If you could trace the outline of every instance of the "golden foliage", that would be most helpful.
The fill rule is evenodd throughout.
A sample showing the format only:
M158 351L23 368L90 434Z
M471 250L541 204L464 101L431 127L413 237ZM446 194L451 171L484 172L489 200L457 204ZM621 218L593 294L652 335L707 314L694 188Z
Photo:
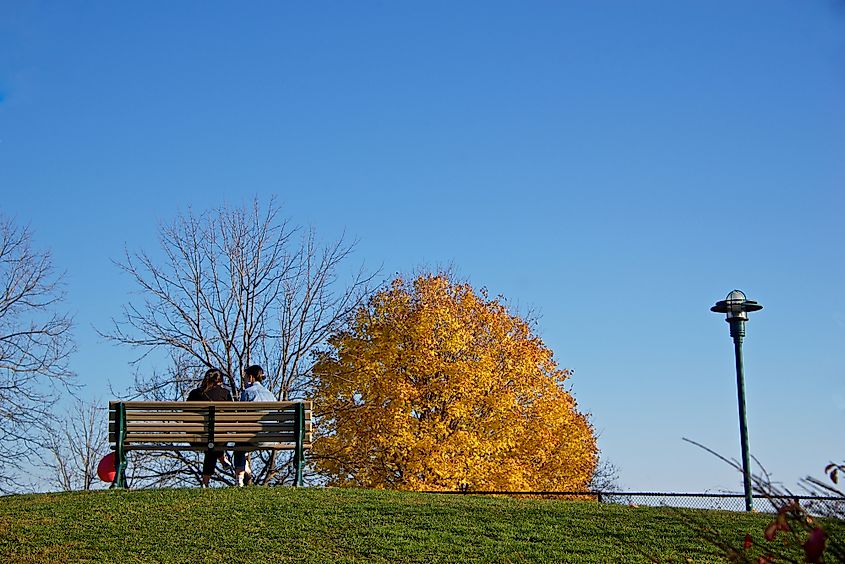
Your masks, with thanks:
M410 283L397 279L359 310L349 330L335 335L330 341L331 349L316 363L314 371L319 382L313 399L320 421L311 456L318 471L329 477L330 485L415 490L453 490L458 488L504 491L568 491L585 489L596 465L597 449L592 427L563 385L571 372L558 368L552 353L521 318L510 314L501 303L476 293L468 284L454 284L444 275L424 275Z

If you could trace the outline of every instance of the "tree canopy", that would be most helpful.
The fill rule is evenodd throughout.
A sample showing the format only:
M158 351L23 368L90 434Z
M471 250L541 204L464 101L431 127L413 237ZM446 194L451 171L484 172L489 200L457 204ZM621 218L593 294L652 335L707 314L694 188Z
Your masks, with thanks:
M552 354L524 319L510 313L505 305L464 283L453 283L446 274L426 274L410 282L399 277L358 309L348 328L335 333L313 369L318 381L314 399L319 423L312 453L313 466L333 485L420 490L451 490L462 488L505 491L576 490L586 487L593 473L598 453L594 433L586 415L578 411L575 399L564 386L572 371L559 368Z

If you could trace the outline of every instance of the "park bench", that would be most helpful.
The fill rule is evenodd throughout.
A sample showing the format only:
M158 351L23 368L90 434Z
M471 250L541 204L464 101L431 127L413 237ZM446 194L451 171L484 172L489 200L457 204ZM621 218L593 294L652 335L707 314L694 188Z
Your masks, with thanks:
M127 451L199 451L210 449L245 451L268 449L294 451L295 486L301 486L305 449L310 447L312 432L311 401L257 402L216 402L110 401L109 406L109 441L115 452L115 475L113 487L126 487Z

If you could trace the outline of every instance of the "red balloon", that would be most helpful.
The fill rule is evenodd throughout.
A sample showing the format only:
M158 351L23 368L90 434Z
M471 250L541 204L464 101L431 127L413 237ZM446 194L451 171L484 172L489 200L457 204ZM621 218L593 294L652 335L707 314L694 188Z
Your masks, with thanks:
M98 476L102 481L110 483L114 481L116 475L115 460L115 452L110 452L98 463L97 472Z

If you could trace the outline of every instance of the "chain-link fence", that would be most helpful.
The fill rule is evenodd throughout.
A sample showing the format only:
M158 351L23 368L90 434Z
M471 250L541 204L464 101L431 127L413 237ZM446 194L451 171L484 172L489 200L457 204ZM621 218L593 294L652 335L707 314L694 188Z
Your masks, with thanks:
M629 505L662 506L716 510L745 511L745 496L741 493L681 493L659 492L638 492L608 493L598 494L603 502ZM779 508L796 500L811 514L823 516L842 515L845 508L845 499L838 497L806 496L767 495L753 497L752 509L759 512L775 513Z
M664 506L680 508L738 511L745 511L745 498L743 493L704 493L592 491L568 492L520 491L506 492L461 490L463 491L433 492L438 493L469 495L502 495L518 497L530 497L550 499L591 501L632 506ZM758 512L774 513L781 507L796 499L808 513L819 516L842 516L845 512L845 498L833 496L769 495L753 497L753 509Z

